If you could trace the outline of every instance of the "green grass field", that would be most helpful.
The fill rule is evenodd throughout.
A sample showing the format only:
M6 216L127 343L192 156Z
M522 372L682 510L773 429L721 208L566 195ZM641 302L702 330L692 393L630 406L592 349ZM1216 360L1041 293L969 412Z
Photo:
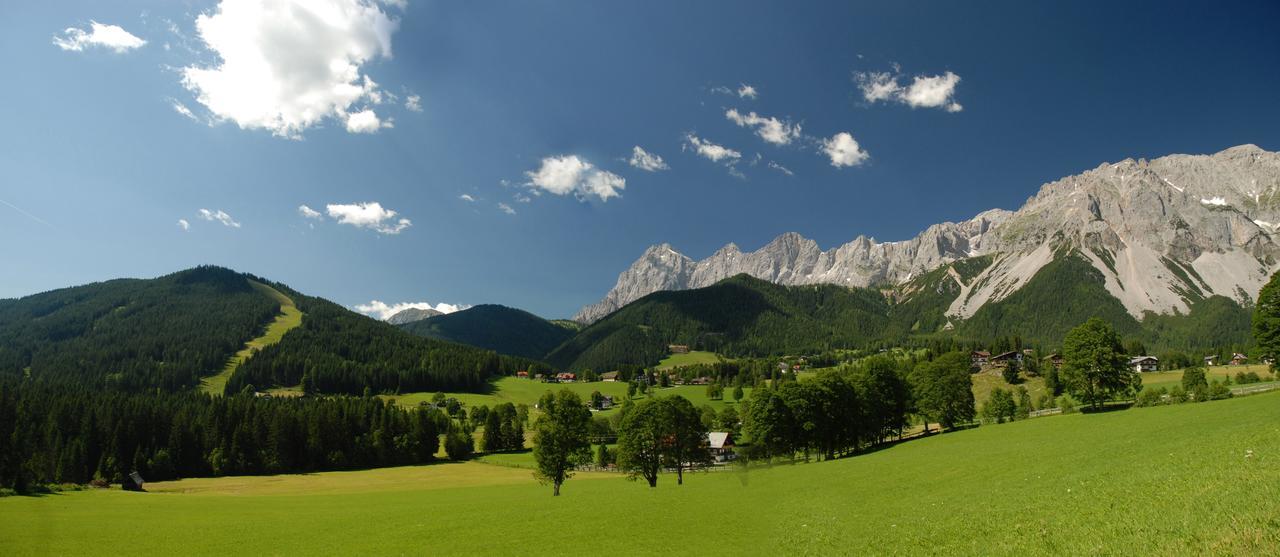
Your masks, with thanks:
M672 354L658 363L657 369L668 369L698 364L712 364L720 361L720 357L716 354L712 352L698 351L692 351L682 354Z
M566 389L573 391L586 400L594 390L612 396L619 401L627 394L627 382L580 382L556 384L512 377L504 377L492 382L492 392L486 394L464 393L445 393L451 397L456 398L467 407L482 405L490 407L503 403L526 404L532 408L545 392ZM654 389L655 396L665 396L677 394L686 398L699 407L709 403L719 413L725 406L735 404L731 396L732 388L726 388L725 400L712 400L707 397L705 386L685 385ZM435 393L408 393L400 395L383 395L382 398L402 406L413 407L432 399ZM744 388L744 395L749 396L752 388ZM612 411L604 411L606 415Z
M1206 368L1207 376L1210 381L1222 379L1229 376L1234 381L1237 374L1244 372L1255 372L1266 381L1270 374L1269 365L1244 365L1242 366L1215 366ZM1173 371L1151 372L1141 374L1144 389L1158 387L1170 388L1181 383L1183 373L1182 369Z
M247 342L244 348L235 354L218 374L203 379L201 383L201 391L218 395L223 394L224 387L234 371L247 359L262 348L279 342L287 332L301 325L303 315L290 298L272 287L255 281L249 281L254 288L276 300L280 305L280 314L267 327L262 335Z
M844 460L690 475L682 487L664 476L656 490L613 474L582 474L569 481L558 499L522 469L473 463L278 477L201 479L149 485L155 492L92 491L0 499L0 551L7 555L128 553L197 555L434 553L500 555L612 553L619 554L820 554L1019 555L1058 554L1278 554L1280 545L1280 392L1230 400L1043 418L932 436Z

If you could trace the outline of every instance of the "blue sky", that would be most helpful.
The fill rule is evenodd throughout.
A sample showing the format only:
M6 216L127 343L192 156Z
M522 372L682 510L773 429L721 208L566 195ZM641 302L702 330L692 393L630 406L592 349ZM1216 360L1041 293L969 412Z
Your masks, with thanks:
M500 303L562 318L600 298L648 245L667 241L691 257L705 257L729 241L754 250L782 232L797 231L829 249L863 234L882 240L904 240L934 222L965 219L991 207L1016 208L1044 182L1128 157L1214 152L1243 142L1280 150L1280 6L1273 2L1029 4L1025 3L493 2L266 1L269 14L257 13L242 1L68 2L0 5L0 59L9 77L0 94L0 298L110 278L155 276L206 262L265 276L349 306L371 302ZM629 164L635 147L662 158L664 169L646 170Z

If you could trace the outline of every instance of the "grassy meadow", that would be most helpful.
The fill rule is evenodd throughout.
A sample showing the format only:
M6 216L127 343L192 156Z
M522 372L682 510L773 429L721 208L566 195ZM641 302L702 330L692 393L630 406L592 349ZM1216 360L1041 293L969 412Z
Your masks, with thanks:
M1260 365L1224 366L1214 366L1205 368L1208 381L1221 380L1228 377L1234 382L1237 374L1247 372L1257 373L1266 383L1271 375L1269 365ZM1176 385L1181 385L1183 370L1175 370L1173 371L1150 372L1141 374L1144 389L1159 387L1171 388Z
M659 362L657 369L669 369L699 364L714 364L722 359L716 353L703 351L689 351L691 352L680 354L672 354Z
M9 555L121 552L195 555L432 553L503 555L609 553L628 554L850 554L993 555L1134 553L1172 555L1211 554L1263 555L1280 553L1280 392L1222 401L1049 417L937 435L843 460L690 475L683 487L664 476L656 490L609 473L581 474L569 481L558 499L520 468L471 463L275 477L196 479L148 485L152 494L110 490L0 499L0 550Z
M535 380L512 377L503 377L493 382L489 393L484 394L468 393L446 393L447 396L456 398L467 407L484 406L492 407L500 403L526 404L532 408L546 391L572 390L586 401L594 390L612 396L619 401L627 394L627 382L580 382L553 384ZM724 400L712 400L707 397L705 386L684 385L653 389L654 396L665 396L677 394L686 398L699 407L709 404L718 411L727 405L734 405L731 387L726 388ZM423 392L397 395L381 395L383 399L402 406L412 407L431 400L435 393ZM744 395L749 396L752 388L744 387ZM609 414L613 410L605 410L604 414ZM644 395L637 395L637 400Z
M303 314L296 306L292 299L270 286L254 281L249 281L254 288L277 301L280 306L280 313L267 327L262 335L247 342L244 347L232 357L218 374L202 379L201 390L207 393L222 395L227 381L235 370L246 360L260 349L278 343L288 331L301 325Z

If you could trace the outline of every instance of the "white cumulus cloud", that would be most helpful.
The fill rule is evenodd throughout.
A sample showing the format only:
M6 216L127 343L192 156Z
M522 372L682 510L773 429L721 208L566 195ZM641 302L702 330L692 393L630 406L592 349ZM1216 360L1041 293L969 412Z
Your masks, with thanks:
M241 224L237 222L227 213L222 210L212 211L207 209L201 208L198 213L200 217L205 220L218 222L228 227L236 228L240 228Z
M117 25L103 24L91 20L89 31L73 27L65 29L62 34L53 36L53 44L65 51L71 51L80 52L92 47L106 48L117 53L123 53L143 46L148 43Z
M299 206L297 210L300 215L306 218L319 220L323 218L323 215L319 212L315 210L304 204Z
M398 234L413 224L408 218L395 218L399 214L393 210L383 208L379 202L362 202L350 204L328 204L326 208L328 216L334 219L339 223L372 230L381 234Z
M380 119L373 110L366 109L361 111L348 114L346 122L346 128L348 132L355 133L373 133L383 127L391 127L390 122L385 122Z
M651 172L670 169L669 168L661 156L646 151L639 146L634 146L632 154L628 162L632 167Z
M778 145L786 145L800 136L801 129L799 125L781 121L774 117L765 117L758 115L753 111L743 115L735 109L728 109L725 114L726 118L742 127L754 127L756 134L766 141Z
M869 154L864 150L860 146L849 132L840 132L829 138L823 140L822 145L823 152L829 157L831 166L840 167L857 166L869 158Z
M863 72L855 74L855 79L866 101L872 103L884 101L901 103L916 108L941 108L949 112L958 112L963 109L962 105L954 99L956 88L961 79L957 74L948 71L941 75L930 76L920 75L914 76L909 85L902 85L899 80L903 77L897 73L879 72Z
M621 190L625 189L625 179L616 174L596 168L589 162L575 155L566 155L543 158L538 169L525 172L530 181L525 184L537 191L544 191L557 195L573 194L580 197L594 196L603 201L619 196Z
M690 133L686 135L686 147L691 149L699 155L714 162L725 162L731 164L735 162L741 158L741 152L714 143L700 138Z
M178 219L177 223L180 228L184 231L188 231L190 228L190 222L185 219Z
M758 97L758 91L754 86L743 83L737 90L737 94L740 98L755 99Z
M378 300L373 300L368 303L355 305L353 309L362 314L381 320L386 320L400 312L409 309L431 309L446 314L467 309L469 305L443 303L433 304L426 302L404 302L392 304L388 304Z
M196 18L196 31L204 44L219 60L212 66L191 65L182 69L182 83L217 119L233 121L243 129L265 129L278 136L296 138L305 130L331 118L343 123L352 133L368 133L386 125L369 107L383 101L383 94L376 83L362 72L362 66L374 59L391 56L391 39L400 21L384 12L383 5L371 0L222 0L215 9Z

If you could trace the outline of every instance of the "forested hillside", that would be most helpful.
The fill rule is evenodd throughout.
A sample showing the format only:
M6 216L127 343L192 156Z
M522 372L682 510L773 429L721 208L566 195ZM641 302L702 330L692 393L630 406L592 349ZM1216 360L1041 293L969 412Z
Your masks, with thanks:
M444 315L439 315L400 325L405 330L417 335L435 339L455 342L495 351L499 353L533 359L540 359L574 335L575 331L522 310L496 305L479 305L468 309Z
M530 365L530 360L500 355L492 351L413 335L395 326L360 315L323 299L304 295L290 289L289 294L304 314L302 325L288 333L279 343L265 348L240 366L227 382L226 393L236 393L249 386L261 389L273 386L303 386L308 392L362 394L366 388L374 392L444 391L477 391L483 389L491 377L513 373Z
M71 383L133 391L155 389L174 391L197 386L201 377L221 368L229 357L278 313L278 303L252 288L245 275L218 267L198 267L154 279L120 279L51 291L18 299L0 301L0 376L27 377L38 383Z
M1187 314L1163 315L1148 313L1142 322L1129 315L1120 301L1107 292L1102 275L1077 253L1063 250L1023 286L999 302L989 302L969 319L948 318L947 309L993 262L988 255L947 264L898 287L884 291L831 285L781 286L742 274L707 288L654 293L628 305L581 331L546 358L554 365L577 369L610 369L623 365L652 366L668 354L667 345L674 343L734 356L818 353L840 348L864 348L874 345L925 345L933 339L959 341L967 345L983 346L997 339L1016 337L1039 346L1057 346L1067 331L1094 316L1107 320L1127 340L1139 342L1152 352L1185 351L1245 346L1250 342L1249 309L1219 295L1195 300Z
M153 279L122 279L51 291L19 299L0 301L0 377L24 378L35 384L72 384L99 389L130 391L180 391L197 387L201 378L217 373L247 341L259 335L279 312L279 302L253 287L251 281L262 282L288 294L304 314L302 326L285 334L279 343L252 355L229 380L229 393L248 387L298 386L305 375L313 392L362 394L366 387L376 392L399 390L479 390L490 377L525 368L529 362L469 346L419 337L319 298L303 295L283 285L223 268L204 266Z
M708 287L692 290L654 293L628 305L588 327L548 356L548 361L554 365L577 369L603 369L621 364L652 365L666 354L668 344L676 343L733 356L817 352L834 348L859 346L881 335L888 323L888 302L878 291L827 285L789 287L773 284L743 274Z

